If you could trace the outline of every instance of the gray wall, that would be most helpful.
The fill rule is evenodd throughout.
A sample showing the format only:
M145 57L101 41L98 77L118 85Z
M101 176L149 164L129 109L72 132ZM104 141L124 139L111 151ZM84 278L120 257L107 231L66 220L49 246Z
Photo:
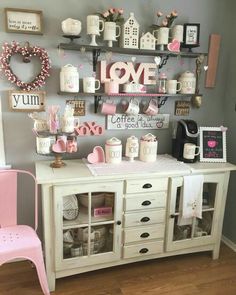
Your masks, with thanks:
M52 62L52 71L45 88L47 95L47 105L59 104L64 108L66 97L56 95L59 88L59 73L61 66L70 63L76 65L83 64L84 68L81 77L92 74L91 54L87 53L82 55L75 52L66 52L63 59L57 49L58 43L65 42L61 30L61 21L69 17L81 20L83 27L79 43L88 43L89 39L86 35L86 15L101 12L111 6L124 8L126 18L130 12L134 12L143 32L156 20L155 14L157 10L161 10L166 14L176 8L179 16L175 23L194 22L201 24L201 47L196 51L207 52L209 34L218 33L222 35L222 41L216 87L212 89L204 89L204 76L201 80L201 91L204 97L202 107L198 109L192 109L189 117L197 121L199 126L219 126L224 124L224 116L225 100L227 99L229 105L233 105L233 80L229 85L232 89L231 99L225 97L226 86L228 77L233 74L234 68L229 71L230 60L229 55L230 37L227 33L230 26L230 17L232 10L231 4L232 0L223 1L219 0L176 0L160 1L152 0L110 1L106 0L90 1L79 0L55 1L37 0L33 1L27 0L20 2L16 0L2 0L0 4L1 13L0 24L0 37L1 43L15 40L23 43L27 41L34 45L45 47L49 54ZM1 74L1 82L0 93L2 100L5 140L6 160L16 168L23 168L34 171L34 161L47 158L35 154L35 139L32 130L33 125L26 113L9 112L7 96L7 90L15 88ZM44 36L6 33L4 28L3 7L11 7L43 10ZM140 130L135 132L131 131L120 132L114 131L106 131L105 135L100 137L79 138L79 152L72 157L79 158L86 156L95 144L104 145L106 138L116 136L123 140L123 144L129 135L134 134L139 137L147 132ZM171 59L167 66L163 71L167 72L169 78L175 77L186 69L194 70L194 62L184 58L184 65L180 66L175 59ZM159 148L158 153L170 153L171 149L171 129L154 131L159 140ZM93 98L86 97L87 117L82 117L80 121L93 120L105 125L105 117L93 113ZM13 59L12 63L22 79L29 79L34 69L26 68L19 60ZM174 105L175 99L169 99L159 113L169 113L172 122L182 118L174 116ZM228 141L229 151L234 148L232 138L234 129L228 131ZM113 54L112 61L127 60L131 57ZM152 62L152 59L138 57L136 62L145 61ZM21 219L26 222L32 217L24 214ZM233 112L229 127L233 125ZM229 224L227 233L230 233L231 223ZM230 106L225 109L230 113ZM231 48L232 60L233 58L233 48ZM229 158L235 162L235 158ZM104 43L100 39L100 44Z

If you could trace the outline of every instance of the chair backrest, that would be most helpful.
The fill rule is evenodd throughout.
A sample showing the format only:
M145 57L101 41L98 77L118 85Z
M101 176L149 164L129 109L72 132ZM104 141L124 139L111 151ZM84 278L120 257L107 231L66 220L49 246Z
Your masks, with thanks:
M37 230L38 224L38 189L36 179L34 175L28 171L22 170L17 170L10 169L6 170L0 170L0 227L13 226L17 224L17 178L18 174L26 174L30 176L34 181L35 213L35 230Z

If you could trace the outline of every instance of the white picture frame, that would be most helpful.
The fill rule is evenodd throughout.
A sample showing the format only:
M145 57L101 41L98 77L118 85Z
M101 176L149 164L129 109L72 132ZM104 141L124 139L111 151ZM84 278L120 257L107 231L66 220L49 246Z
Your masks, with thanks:
M220 127L201 127L199 128L200 136L200 162L225 162L227 161L226 152L227 152L226 145L226 129L228 128Z

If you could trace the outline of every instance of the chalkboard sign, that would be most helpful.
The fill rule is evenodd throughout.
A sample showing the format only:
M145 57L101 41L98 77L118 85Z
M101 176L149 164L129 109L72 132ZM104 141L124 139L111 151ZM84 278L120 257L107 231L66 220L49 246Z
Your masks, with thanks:
M226 129L228 128L220 127L200 127L200 161L203 162L226 162Z

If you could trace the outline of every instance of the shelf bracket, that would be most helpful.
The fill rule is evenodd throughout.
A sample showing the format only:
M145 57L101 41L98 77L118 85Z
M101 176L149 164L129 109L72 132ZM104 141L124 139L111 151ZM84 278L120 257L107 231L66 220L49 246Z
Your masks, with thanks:
M159 101L158 106L159 110L162 106L164 106L168 98L168 96L161 96L163 97L158 97Z
M98 60L99 55L100 57L101 50L99 49L93 49L93 72L96 72L96 68Z
M101 100L101 95L95 95L94 98L94 113L97 113L100 100Z
M169 55L164 55L166 56L162 56L160 66L159 64L159 69L160 69L165 65L166 65L167 62L169 58Z

